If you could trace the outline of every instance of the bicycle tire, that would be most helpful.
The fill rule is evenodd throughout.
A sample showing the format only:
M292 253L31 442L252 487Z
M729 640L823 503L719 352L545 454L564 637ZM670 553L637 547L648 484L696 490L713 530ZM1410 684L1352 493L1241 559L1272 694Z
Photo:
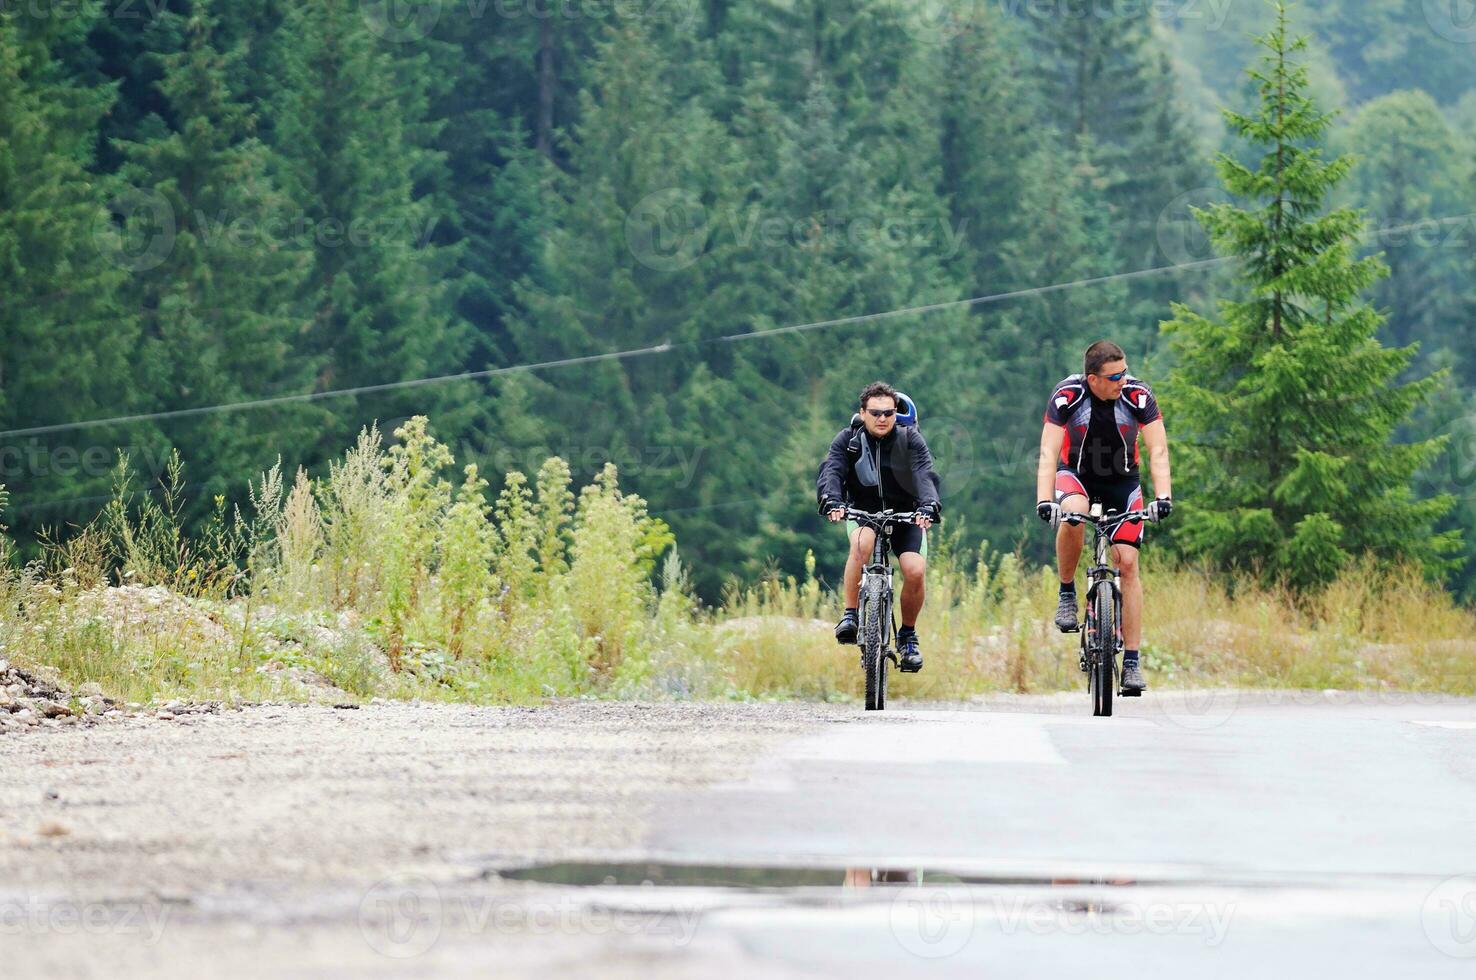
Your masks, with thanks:
M1113 590L1108 584L1102 584L1096 591L1093 599L1095 626L1093 638L1096 648L1092 671L1093 709L1094 716L1111 717L1113 710L1115 678L1116 617Z
M886 688L886 659L883 648L883 632L882 619L885 613L883 598L879 587L869 583L861 599L861 660L865 678L865 710L883 710L885 706Z

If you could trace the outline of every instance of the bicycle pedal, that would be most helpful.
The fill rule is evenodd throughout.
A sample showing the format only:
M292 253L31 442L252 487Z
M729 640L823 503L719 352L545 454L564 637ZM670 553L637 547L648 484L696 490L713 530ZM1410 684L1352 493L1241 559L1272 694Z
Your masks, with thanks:
M1140 690L1134 690L1120 689L1119 696L1124 697L1141 697L1144 691Z
M1064 634L1072 634L1081 632L1081 626L1079 625L1075 627L1068 629L1057 627L1060 632Z

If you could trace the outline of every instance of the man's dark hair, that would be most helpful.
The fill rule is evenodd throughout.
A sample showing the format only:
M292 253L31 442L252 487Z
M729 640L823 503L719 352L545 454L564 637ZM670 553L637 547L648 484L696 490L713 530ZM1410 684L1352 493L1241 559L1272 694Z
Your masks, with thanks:
M892 399L895 405L897 401L896 392L894 388L885 382L877 381L866 386L861 392L859 398L859 407L864 410L869 400L876 397L887 397Z
M1101 368L1106 364L1119 360L1125 360L1125 353L1118 345L1110 341L1103 340L1094 343L1086 350L1084 358L1085 374L1090 375L1098 374Z

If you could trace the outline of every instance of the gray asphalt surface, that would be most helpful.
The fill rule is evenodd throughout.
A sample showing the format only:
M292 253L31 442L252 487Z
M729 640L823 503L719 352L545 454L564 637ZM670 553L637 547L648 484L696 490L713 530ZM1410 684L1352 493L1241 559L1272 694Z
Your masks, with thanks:
M148 721L0 739L0 957L17 976L676 976L1215 976L1335 974L1341 977L1476 976L1476 702L1399 694L1151 692L1110 719L1087 718L1085 693L959 705L899 705L878 716L847 705L569 704L534 710L387 705L349 712L291 706L229 713L185 725Z

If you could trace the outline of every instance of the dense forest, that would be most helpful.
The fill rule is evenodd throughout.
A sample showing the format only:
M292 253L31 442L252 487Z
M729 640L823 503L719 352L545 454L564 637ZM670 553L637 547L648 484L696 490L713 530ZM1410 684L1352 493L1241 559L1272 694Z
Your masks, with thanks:
M1212 311L1237 285L1192 209L1231 201L1215 155L1251 163L1254 151L1218 110L1256 103L1246 68L1275 13L1255 0L827 0L429 0L118 0L0 5L0 479L11 492L5 522L24 541L89 521L109 495L116 449L152 482L176 448L185 461L197 518L275 463L320 474L362 427L429 415L437 436L492 477L562 455L585 483L608 461L674 530L699 593L713 599L727 580L801 570L810 548L826 570L841 543L814 513L813 470L864 383L883 377L918 399L943 480L946 529L1043 560L1049 542L1033 515L1034 454L1045 396L1095 338L1117 339L1135 373L1155 386L1197 369L1164 339L1160 323ZM1444 453L1419 460L1418 495L1456 494L1445 529L1476 521L1476 428L1463 392L1476 378L1476 30L1417 0L1311 0L1292 9L1313 98L1331 112L1327 151L1356 158L1328 205L1366 211L1361 257L1381 254L1390 274L1370 277L1362 298L1385 316L1377 335L1389 347L1417 346L1400 379L1430 384L1394 437L1407 444L1447 435ZM1471 592L1476 562L1452 570L1452 587Z

